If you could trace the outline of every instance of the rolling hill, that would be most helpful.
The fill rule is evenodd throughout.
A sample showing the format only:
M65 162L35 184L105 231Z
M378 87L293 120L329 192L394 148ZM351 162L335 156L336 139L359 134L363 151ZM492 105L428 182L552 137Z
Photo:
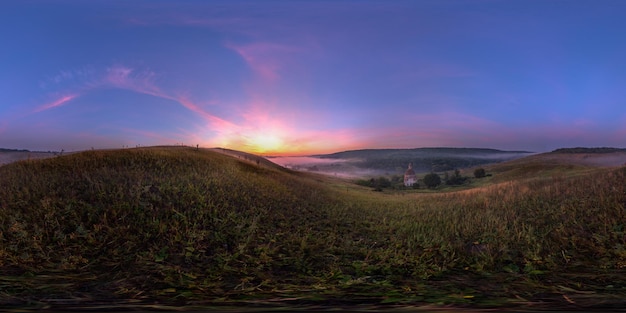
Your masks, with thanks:
M376 193L338 178L289 170L236 153L179 147L157 147L103 151L89 151L41 160L26 160L0 166L0 304L6 307L40 309L131 309L196 307L222 305L261 305L297 309L303 305L401 304L406 305L438 304L467 307L614 308L626 305L626 167L560 167L544 162L551 175L540 175L543 161L537 155L492 166L493 177L474 188L449 192ZM518 168L537 169L535 174L521 175Z

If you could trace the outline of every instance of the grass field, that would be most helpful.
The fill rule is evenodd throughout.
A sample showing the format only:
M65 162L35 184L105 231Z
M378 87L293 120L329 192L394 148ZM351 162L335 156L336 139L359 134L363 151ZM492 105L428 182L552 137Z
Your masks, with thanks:
M290 306L306 304L428 304L466 307L594 308L619 308L626 304L626 167L596 167L563 161L543 163L536 158L522 159L486 168L494 175L457 191L381 193L336 178L290 171L261 162L202 149L179 147L158 147L105 151L89 151L43 160L25 160L0 167L0 305L24 308L128 307L167 308L186 306L262 304L276 306Z

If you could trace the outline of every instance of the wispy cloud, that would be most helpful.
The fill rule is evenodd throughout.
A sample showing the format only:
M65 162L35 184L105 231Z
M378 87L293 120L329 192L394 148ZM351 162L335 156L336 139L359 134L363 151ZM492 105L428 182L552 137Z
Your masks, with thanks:
M95 73L93 68L89 67L81 67L83 68L65 69L60 71L54 75L46 78L39 82L39 87L45 90L49 89L68 88L75 84L80 84L87 80L92 79Z
M274 81L280 78L280 72L283 68L291 53L298 51L297 47L267 42L253 42L255 43L243 44L226 43L225 46L230 49L234 50L239 55L240 55L252 70L263 79L269 81Z
M61 91L62 96L53 96L55 100L42 105L33 111L37 113L62 106L73 100L94 90L105 88L116 88L129 90L145 94L154 95L158 95L160 92L153 82L155 76L153 72L147 71L136 72L134 69L119 65L107 67L103 74L99 73L92 69L88 70L63 70L47 81L54 82ZM57 92L52 94L55 95L60 92Z
M254 145L254 141L245 139L253 137L266 125L277 124L276 121L262 120L255 120L243 113L238 122L230 121L211 113L206 110L206 105L201 105L193 101L187 96L183 96L179 93L163 91L157 84L157 74L148 70L138 70L124 65L115 65L105 69L100 76L95 75L87 78L73 86L61 96L56 97L53 101L44 104L35 109L34 113L39 113L65 105L81 96L87 95L91 92L106 88L112 88L125 90L169 100L179 104L186 109L192 112L206 122L198 132L212 134L211 143L221 143L225 145ZM147 137L171 141L169 136L154 134L150 136L143 134ZM60 76L70 77L70 75L63 74ZM207 143L206 137L202 142ZM288 132L280 130L283 134ZM173 136L178 138L181 136Z
M103 86L109 86L133 91L150 95L161 96L164 94L155 84L156 75L154 72L147 70L138 71L132 68L120 65L116 65L106 69L106 74L101 82Z
M59 74L52 78L52 81L56 83L60 83L63 81L74 78L74 74L72 71L68 71L64 70L65 71L61 71Z
M203 109L195 103L191 101L185 97L178 97L162 96L175 101L179 103L187 109L196 113L211 125L215 129L234 129L238 127L235 124L212 114L210 114Z
M68 94L58 97L54 100L43 105L42 105L36 109L35 108L35 112L39 112L58 107L62 106L66 104L80 95L76 93L70 93L72 94Z
M85 76L83 80L75 82L72 86L68 87L63 96L57 97L52 101L38 107L34 112L39 112L55 108L64 105L70 101L95 90L106 88L113 88L125 90L171 100L180 104L184 107L199 114L206 119L212 121L219 121L220 119L208 113L188 99L177 95L166 92L159 87L156 82L157 74L148 70L138 70L127 66L119 65L115 65L106 68L101 74L92 73L91 75ZM60 74L60 77L73 77L73 74ZM62 71L62 73L70 73L67 71Z

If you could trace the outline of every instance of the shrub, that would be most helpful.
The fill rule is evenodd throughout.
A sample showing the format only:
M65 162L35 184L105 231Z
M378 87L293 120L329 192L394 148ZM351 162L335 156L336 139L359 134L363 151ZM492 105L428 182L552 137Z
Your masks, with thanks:
M389 188L391 185L391 181L387 178L382 176L375 180L375 187L382 189L383 188Z
M474 177L477 178L482 178L486 176L486 173L484 168L477 168L474 172Z
M461 176L460 172L457 168L451 178L446 171L445 179L444 180L447 185L461 185L465 182L467 178L462 176Z
M441 179L438 174L434 173L430 173L430 174L425 175L423 179L424 184L429 188L434 188L441 184Z

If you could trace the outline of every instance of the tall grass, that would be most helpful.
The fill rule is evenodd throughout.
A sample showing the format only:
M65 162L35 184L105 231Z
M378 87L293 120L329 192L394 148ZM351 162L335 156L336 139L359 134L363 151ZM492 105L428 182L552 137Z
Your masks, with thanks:
M132 301L182 304L276 297L310 299L374 299L392 302L405 301L489 304L495 299L530 299L544 293L560 294L565 290L587 291L599 295L624 295L626 288L624 269L626 265L626 168L609 170L599 169L579 176L555 175L534 179L512 180L458 192L433 194L389 195L347 186L330 179L249 163L216 153L188 148L147 148L116 151L92 151L44 160L24 161L0 167L0 299L5 304L49 303L48 299L62 299L67 303L88 303L96 301ZM477 283L488 278L491 283Z

